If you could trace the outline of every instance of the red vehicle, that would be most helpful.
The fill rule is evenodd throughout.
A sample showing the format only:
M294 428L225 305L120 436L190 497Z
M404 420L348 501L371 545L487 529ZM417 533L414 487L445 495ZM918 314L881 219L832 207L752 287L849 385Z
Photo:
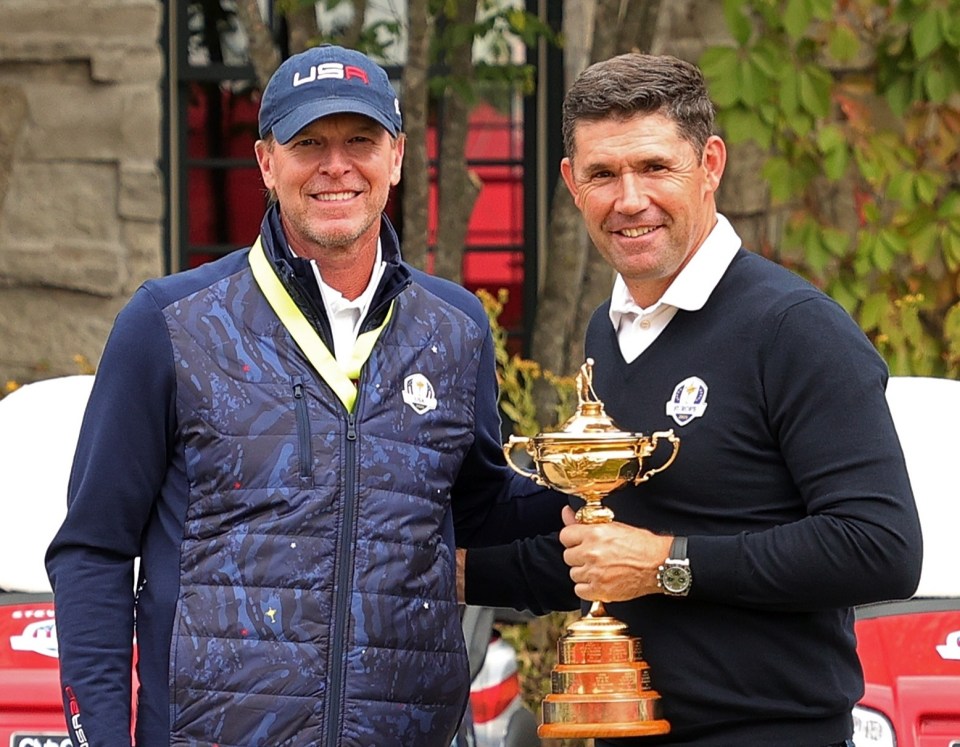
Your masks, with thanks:
M960 440L960 381L894 376L887 391L907 459L924 529L924 565L919 589L913 599L867 606L857 610L858 651L866 674L866 694L853 711L856 747L960 747L960 569L955 548L960 537L960 493L953 463ZM59 691L53 605L43 566L43 554L63 515L65 487L82 411L92 377L77 376L34 383L0 401L0 747L69 747ZM480 724L490 724L467 741L494 746L528 744L530 714L521 707L517 694L515 660L496 643L486 651L487 673L476 679L473 697ZM496 734L491 737L481 733L496 725ZM507 673L489 672L491 664Z

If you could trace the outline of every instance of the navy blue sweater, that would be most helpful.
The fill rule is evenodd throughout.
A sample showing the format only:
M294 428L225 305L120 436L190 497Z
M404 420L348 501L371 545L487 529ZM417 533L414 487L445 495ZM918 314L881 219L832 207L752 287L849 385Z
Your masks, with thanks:
M616 745L825 745L850 736L850 709L863 694L862 674L855 650L852 605L911 595L919 579L921 548L919 523L897 435L885 400L886 366L851 318L832 300L787 270L741 249L701 311L679 312L653 344L630 365L623 361L605 304L594 315L586 335L586 354L595 360L593 387L620 428L648 433L672 428L682 441L675 464L642 485L623 488L605 501L620 521L661 533L687 535L694 583L688 598L653 595L606 607L640 638L673 733L663 737L614 740ZM518 542L512 548L470 551L466 580L468 601L543 610L570 608L574 600L556 537ZM677 422L667 412L679 384L694 376L704 383L701 415Z

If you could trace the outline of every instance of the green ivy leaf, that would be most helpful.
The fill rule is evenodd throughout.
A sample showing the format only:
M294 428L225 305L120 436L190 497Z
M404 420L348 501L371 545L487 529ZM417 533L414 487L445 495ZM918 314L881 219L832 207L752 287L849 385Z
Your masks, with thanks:
M835 13L834 4L834 0L811 0L811 10L814 17L819 20L828 20L833 17Z
M752 33L752 25L744 12L746 4L741 0L724 0L723 5L723 12L727 27L735 40L741 47L746 45L749 40Z
M836 228L828 227L822 230L821 235L821 240L826 250L834 257L841 257L845 256L850 245L850 236L848 232Z
M747 142L754 142L764 148L769 148L772 140L772 129L769 124L765 123L755 110L742 107L737 107L718 114L718 120L721 124L726 138L730 144L737 144Z
M938 206L936 213L938 218L943 219L956 218L960 217L960 191L953 190L947 193Z
M905 242L903 238L893 230L888 228L882 228L878 233L878 240L874 246L873 259L875 267L883 272L887 272L891 270L897 258L903 253L905 246Z
M844 145L825 154L823 165L825 175L830 179L834 181L838 181L846 174L849 161L849 153Z
M912 306L904 306L900 320L904 333L906 342L919 341L924 339L925 335L917 313L917 309Z
M910 81L907 77L899 76L889 84L883 93L884 97L894 113L898 116L903 116L911 102L911 86Z
M938 243L938 228L936 223L929 222L919 227L911 237L909 248L909 254L915 266L923 266L929 264L936 254Z
M809 242L804 247L804 257L808 264L817 274L821 274L826 270L831 258L822 241L822 235Z
M960 267L960 232L949 230L944 232L942 239L944 261L951 272L956 272ZM958 337L958 345L960 345L960 337Z
M830 124L819 129L816 134L817 145L823 157L823 165L824 173L832 180L837 181L845 174L849 160L849 152L842 128L835 124Z
M800 107L800 80L798 70L792 65L786 67L783 71L781 77L781 82L779 88L779 99L781 108L785 116L790 117L797 113Z
M813 117L805 111L799 111L789 118L787 122L784 126L784 131L780 134L785 134L787 138L786 143L781 142L780 145L789 149L794 149L790 142L795 143L802 142L807 135L813 131L815 123Z
M794 171L789 161L785 157L776 156L767 160L762 169L762 174L770 186L771 198L775 201L782 203L788 201L793 195L793 177Z
M842 278L835 278L827 284L826 289L830 296L839 303L850 314L854 314L859 302L859 296L848 287Z
M738 50L728 47L713 47L707 49L700 59L700 66L709 83L710 94L716 106L722 108L736 105L740 100L740 92L737 77L739 61Z
M830 92L832 81L830 74L821 67L812 64L806 66L800 72L799 85L799 96L804 109L815 117L826 117L830 109Z
M906 199L912 199L914 196L914 174L909 171L901 171L891 176L886 191L886 195L890 198L897 201L902 201Z
M940 31L939 15L934 7L928 7L917 15L913 20L910 26L910 38L917 60L923 60L933 53L941 44L943 40Z
M884 175L878 161L874 156L873 151L865 151L858 149L854 155L857 168L862 176L872 188L877 189L882 183L884 179Z
M763 77L752 63L748 56L739 61L737 73L737 80L740 91L741 100L749 107L755 107L764 99L764 92Z
M749 56L760 72L773 83L779 82L783 70L787 63L783 54L782 46L776 44L770 39L760 39L750 51Z
M885 293L875 292L867 296L860 309L859 317L861 326L864 330L869 331L879 327L887 314L890 304Z
M813 12L812 6L810 0L787 0L786 6L784 10L783 19L784 27L791 40L795 42L801 38L812 20Z
M857 57L860 51L861 43L859 37L847 23L838 23L830 31L828 42L828 50L832 57L841 62L847 62Z
M915 185L915 190L917 197L922 204L933 205L939 192L939 188L943 177L924 170L916 175Z
M887 196L901 204L901 206L908 210L912 210L916 203L915 173L910 171L901 171L894 174L890 179L887 189Z
M817 145L822 153L826 153L846 146L845 136L841 127L836 124L829 124L820 128L817 133L816 138Z
M945 41L953 47L960 47L960 14L945 12L941 17L941 30Z
M877 238L875 233L865 233L859 237L857 254L854 259L853 266L854 271L858 277L865 277L872 271L873 265L873 255L876 250Z
M924 86L931 102L938 104L945 103L950 93L949 86L946 73L942 66L935 62L927 66L924 76Z
M880 219L881 215L879 206L875 200L871 199L862 205L862 212L864 221L869 225L876 225Z

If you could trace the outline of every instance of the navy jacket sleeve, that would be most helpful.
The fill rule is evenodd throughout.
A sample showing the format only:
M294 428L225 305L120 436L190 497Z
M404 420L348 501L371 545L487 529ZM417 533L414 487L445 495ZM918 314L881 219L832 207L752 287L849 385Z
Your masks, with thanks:
M920 524L900 444L885 397L887 367L852 319L829 298L812 298L787 308L766 338L762 379L767 417L806 508L806 515L791 523L731 536L690 536L688 551L696 578L691 596L742 605L790 610L848 606L910 596L919 582L922 547Z
M134 612L134 560L139 552L141 534L165 474L168 458L168 438L173 426L172 355L162 317L149 294L141 289L118 317L103 354L84 417L68 489L68 509L65 521L47 551L46 565L54 591L62 686L69 722L71 711L76 714L71 726L73 744L131 744L132 667Z
M518 540L507 545L472 548L467 551L465 569L465 601L469 604L497 607L510 607L540 615L555 611L567 611L581 608L582 602L575 594L568 567L563 559L563 547L556 533Z

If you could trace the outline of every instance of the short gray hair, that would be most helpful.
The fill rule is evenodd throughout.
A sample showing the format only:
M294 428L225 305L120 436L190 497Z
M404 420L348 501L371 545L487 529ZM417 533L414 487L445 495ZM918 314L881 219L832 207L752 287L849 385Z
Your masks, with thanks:
M676 123L679 135L690 143L701 158L707 140L714 132L715 110L707 92L702 72L695 65L671 56L627 53L594 64L585 69L567 92L563 103L562 124L563 147L566 156L573 158L575 129L580 122L594 122L611 118L627 119L639 114L662 114Z

